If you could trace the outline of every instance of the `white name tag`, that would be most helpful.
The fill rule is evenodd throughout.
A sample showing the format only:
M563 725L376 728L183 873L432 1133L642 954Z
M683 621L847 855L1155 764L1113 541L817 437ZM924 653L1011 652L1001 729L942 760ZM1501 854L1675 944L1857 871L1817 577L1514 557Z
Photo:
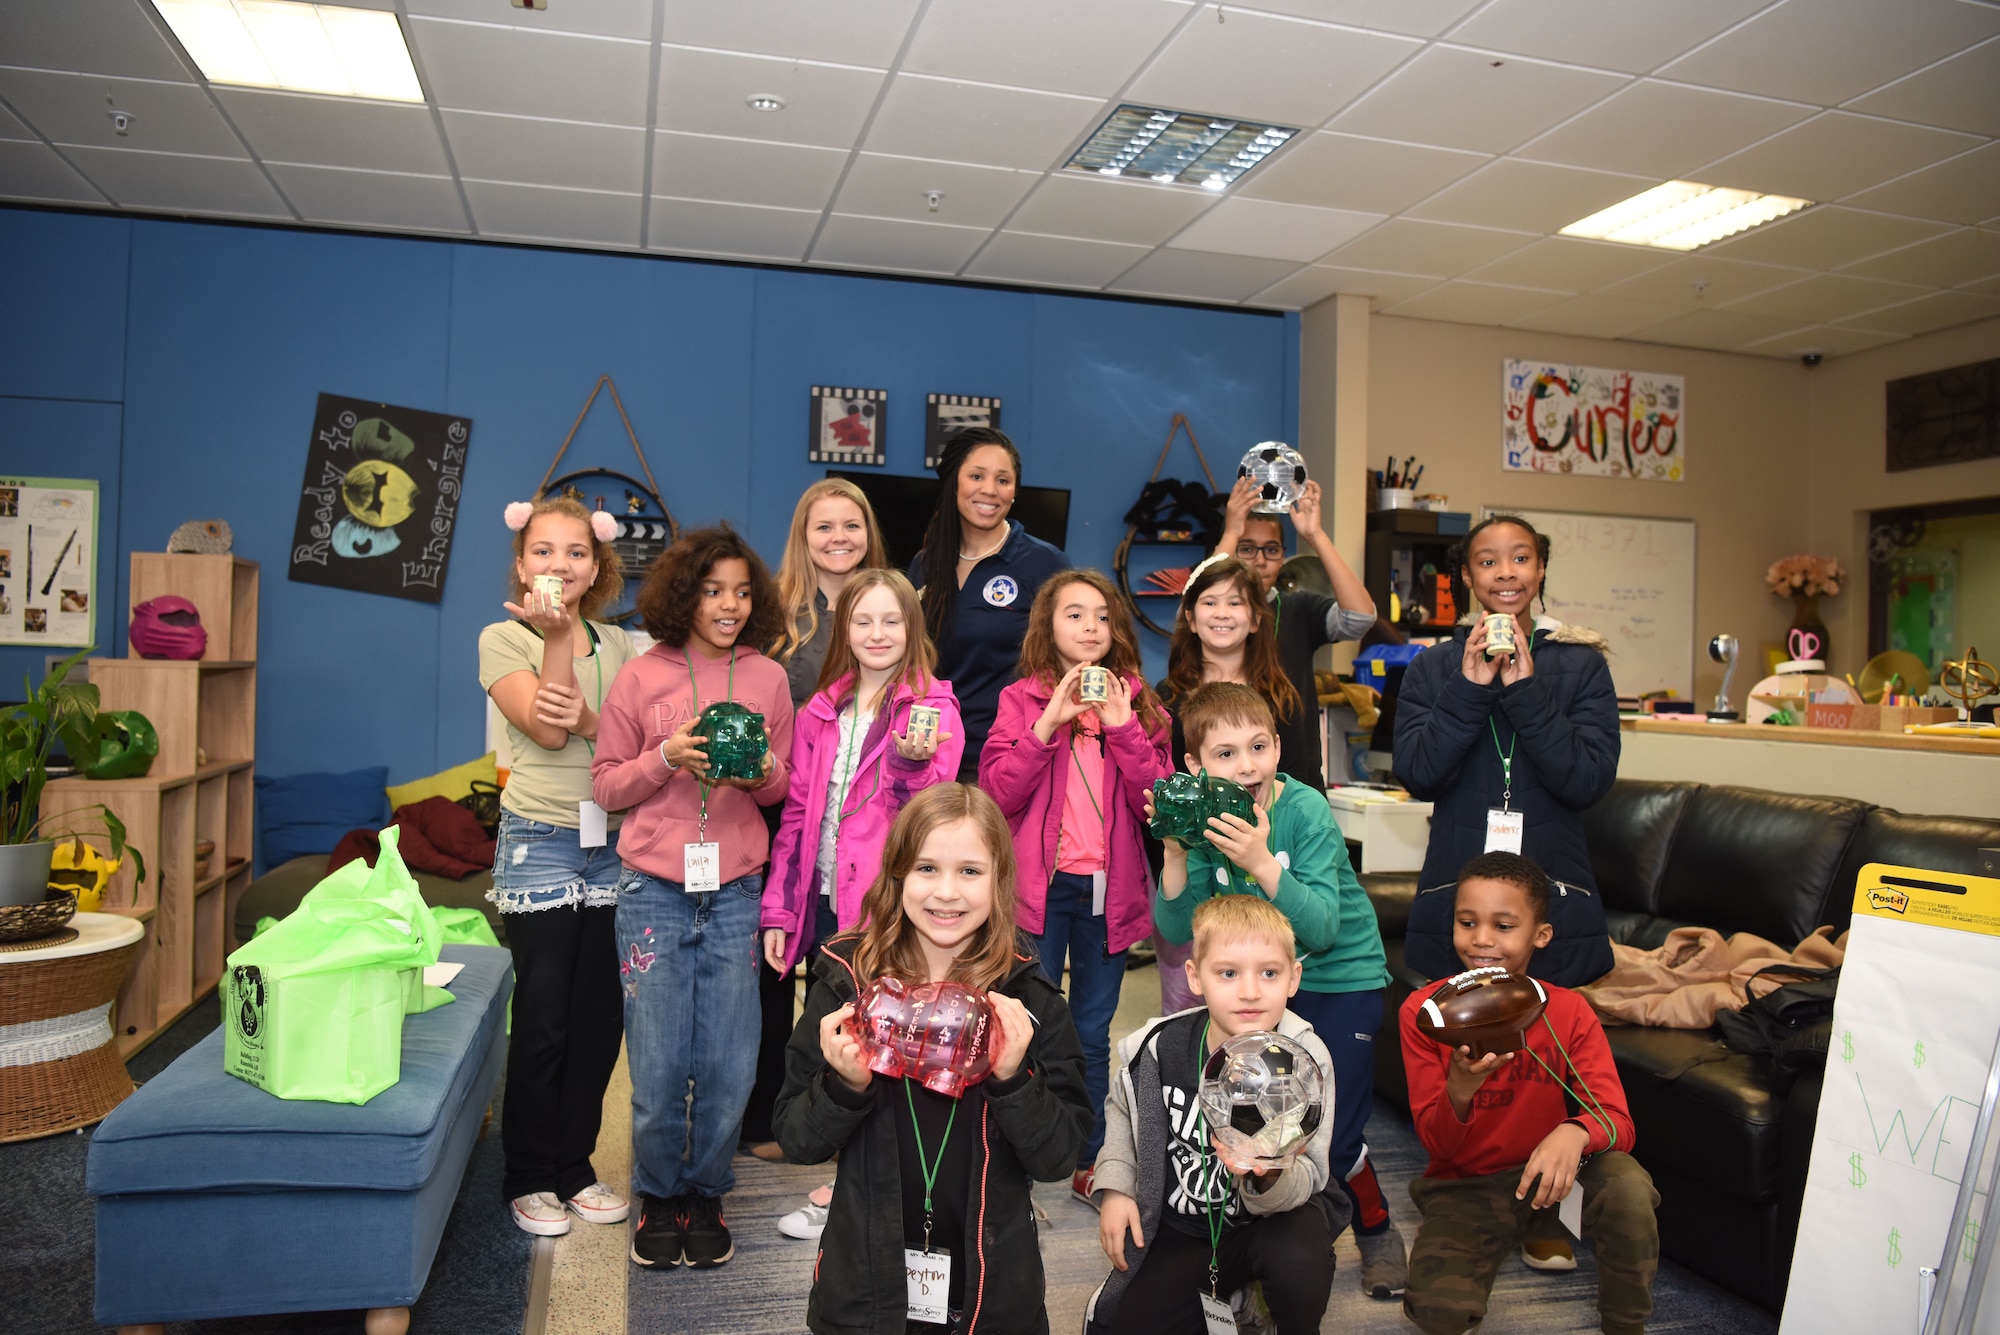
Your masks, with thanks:
M579 841L582 848L596 848L605 846L608 840L607 812L592 800L586 799L579 803Z
M1103 916L1106 908L1107 872L1101 869L1092 873L1093 901L1092 916Z
M929 1252L905 1247L907 1278L908 1320L942 1325L948 1322L947 1302L950 1284L951 1258L948 1252Z
M1484 852L1498 851L1520 855L1522 848L1525 820L1524 813L1499 809L1489 809Z
M1581 1238L1581 1218L1583 1206L1583 1188L1581 1180L1573 1181L1572 1189L1559 1204L1558 1209L1559 1220L1573 1237Z
M684 844L684 890L690 893L710 893L719 889L719 844L712 842Z
M1201 1292L1198 1296L1202 1311L1206 1335L1237 1335L1238 1327L1229 1302Z

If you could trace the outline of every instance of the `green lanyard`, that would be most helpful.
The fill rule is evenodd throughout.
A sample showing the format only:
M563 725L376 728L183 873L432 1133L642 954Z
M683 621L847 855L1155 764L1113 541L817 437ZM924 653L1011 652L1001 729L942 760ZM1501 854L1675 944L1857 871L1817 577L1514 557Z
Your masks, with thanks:
M1224 1212L1212 1201L1207 1205L1208 1227L1211 1243L1211 1256L1208 1269L1210 1296L1219 1301L1219 1243L1224 1230ZM1207 1040L1210 1029L1210 1020L1205 1018L1198 1046L1198 1057L1196 1069L1196 1087L1199 1088L1203 1066L1208 1053ZM1197 1135L1202 1138L1202 1152L1204 1159L1214 1152L1206 1144L1207 1127L1197 1098L1196 1107L1196 1119Z
M862 737L862 721L859 712L860 698L858 688L852 708L853 725L842 742L835 773L846 771L854 747ZM858 772L848 772L846 785L835 808L836 848L838 840L838 831L852 812L848 804ZM879 792L883 767L886 763L886 747L876 772L874 787L863 801L870 800ZM886 687L878 701L877 714L885 708L890 708L890 689ZM839 711L836 705L836 723L837 729Z
M1497 726L1489 714L1489 725L1496 751L1503 768L1503 811L1510 810L1511 796L1511 775L1514 751L1518 741L1518 732L1511 738L1507 750L1501 753L1497 730Z
M942 1166L952 1130L959 1101L954 1101L934 1159L926 1157L909 1077L904 1077L904 1084L924 1187L924 1253L931 1252L933 1196L934 1185Z
M700 783L700 819L697 842L706 842L705 832L707 815L706 800L715 785L703 779ZM692 654L683 646L684 659L689 673L693 715L698 718L701 710L698 691L692 664ZM727 692L727 699L733 702L733 672L737 649L732 645L729 661Z

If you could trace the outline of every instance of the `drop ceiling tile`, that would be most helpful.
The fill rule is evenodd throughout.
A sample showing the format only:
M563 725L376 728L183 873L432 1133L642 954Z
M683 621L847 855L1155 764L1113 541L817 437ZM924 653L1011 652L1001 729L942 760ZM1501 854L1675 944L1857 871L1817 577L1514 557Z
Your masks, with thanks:
M461 178L639 194L644 186L645 131L641 128L599 125L449 110L441 112L452 153Z
M1323 207L1385 213L1399 212L1490 160L1487 155L1320 132L1300 137L1238 181L1231 194Z
M1868 330L1913 335L1921 334L1969 322L2000 317L2000 298L1963 291L1933 292L1910 302L1857 315L1845 323Z
M1770 0L1684 0L1668 6L1645 0L1496 0L1451 33L1455 43L1569 63L1642 74L1756 11Z
M1455 277L1522 247L1536 238L1519 233L1444 223L1395 218L1326 257L1326 262L1336 266L1436 277Z
M1746 353L1786 358L1794 358L1813 351L1824 356L1841 356L1904 340L1902 335L1823 325L1818 325L1792 331L1774 338L1747 345L1740 350Z
M1338 294L1370 296L1375 309L1402 300L1435 285L1437 280L1398 274L1388 274L1314 264L1256 294L1254 304L1300 310Z
M986 0L933 0L900 68L904 71L1107 98L1124 85L1191 9L1188 0L1098 0L1084 5L1071 0L1012 0L1001 6Z
M1625 337L1638 341L1721 350L1735 350L1756 342L1776 337L1797 329L1803 322L1720 310L1700 310L1634 331Z
M177 155L79 146L63 150L72 164L122 207L270 218L293 217L258 168L250 160Z
M655 197L651 202L648 248L796 262L802 259L820 218L819 211L740 206L715 202Z
M1275 281L1295 271L1297 266L1289 261L1215 254L1164 248L1143 259L1112 286L1116 291L1226 302L1240 302L1271 286Z
M1875 0L1793 0L1770 7L1743 26L1665 67L1660 74L1670 79L1833 106L1910 73L2000 31L2000 9L1949 0L1899 0L1891 5Z
M0 197L12 200L66 202L101 205L106 202L104 197L70 168L54 150L38 142L18 140L0 141Z
M1660 267L1672 260L1672 254L1655 249L1557 236L1540 240L1465 275L1475 281L1574 292L1588 292Z
M1791 265L1815 269L1833 269L1949 231L1944 224L1832 206L1822 206L1748 231L1715 244L1710 250L1726 258Z
M1774 289L1729 304L1726 309L1735 313L1772 316L1798 324L1837 322L1863 313L1928 294L1925 289L1914 285L1831 274L1817 274L1793 284Z
M885 77L882 71L669 47L662 49L658 122L661 129L851 149L858 137ZM786 99L786 106L777 112L757 112L745 103L749 95L773 93Z
M1112 180L1079 173L1060 172L1047 177L1010 221L1011 229L1037 233L1153 246L1160 244L1217 201L1204 191Z
M783 208L823 209L850 154L845 150L660 132L654 135L654 190L685 198L724 201Z
M1978 146L1978 138L1938 129L1832 110L1700 170L1697 177L1705 183L1791 195L1821 201L1838 200L1866 188Z
M1657 179L1679 178L1700 165L1754 143L1814 114L1814 107L1643 79L1517 151L1518 155L1540 161L1648 175Z
M0 107L0 140L15 140L36 141L36 135L22 122L7 111L4 107Z
M1611 93L1626 80L1618 76L1437 45L1426 50L1327 126L1339 131L1476 151L1505 152Z
M467 181L463 186L480 233L487 236L637 248L640 242L641 197L634 195L613 194L505 183Z
M1133 86L1126 100L1222 116L1260 118L1296 128L1317 126L1419 48L1412 38L1321 25L1230 7L1224 23L1216 23L1208 10L1182 30Z
M1257 199L1226 198L1173 238L1175 248L1305 262L1314 260L1384 220L1383 215L1317 208Z
M1659 304L1598 295L1583 295L1558 303L1509 322L1509 327L1544 332L1603 338L1620 338L1638 329L1658 324L1676 314L1673 309Z
M1038 170L1059 166L1060 160L1102 117L1104 106L1100 100L900 74L888 90L864 146L874 152Z
M857 155L834 206L839 213L903 219L909 221L995 228L1041 178L1035 173L865 153ZM934 190L943 192L938 209L932 213L925 193Z
M969 276L1017 282L1100 289L1148 254L1148 247L1010 232L1003 232L995 237L963 271Z
M650 59L646 43L503 26L413 17L408 25L421 58L427 88L437 106L623 125L645 125Z
M306 221L373 228L464 233L470 228L456 185L449 177L374 172L325 167L273 164L269 170Z
M885 68L892 63L918 7L918 0L844 0L836 6L821 0L735 0L730 4L711 0L664 0L664 41L690 46Z
M1958 287L1990 276L2000 276L2000 231L1966 228L1850 266L1843 272L1939 287Z
M1990 143L1985 146L1862 193L1845 202L1864 208L1967 224L1977 223L2000 214L2000 143Z
M261 160L423 175L449 175L449 165L429 106L217 87L214 95Z
M894 219L834 215L828 218L809 257L815 263L943 274L956 273L990 234L989 229L913 222Z
M582 33L650 41L652 34L653 0L588 0L584 3L555 3L540 11L521 8L500 9L490 0L407 0L406 8L412 16L430 16L489 23L502 23L529 31Z
M203 90L195 85L0 67L0 97L52 142L144 151L198 154L222 157L246 157L245 149ZM110 114L115 108L130 113L131 123L125 136L116 133Z
M1528 289L1454 281L1442 284L1387 308L1386 314L1480 325L1498 325L1510 323L1562 301L1562 294Z
M1965 290L1973 291L1978 293L2000 297L2000 276L1993 279L1982 280L1966 285Z
M50 4L13 4L0 6L0 49L7 64L131 77L194 82L194 78L145 11L140 0L67 0Z
M1894 118L1967 131L1988 136L2000 136L2000 41L1989 41L1979 47L1968 50L1855 101L1854 109Z
M1602 289L1603 294L1661 303L1678 308L1713 307L1806 277L1806 270L1749 263L1704 254L1675 259L1638 277L1611 284Z
M1657 178L1615 174L1514 159L1500 159L1408 211L1409 217L1546 233L1550 233L1658 184Z
M1257 9L1327 22L1427 37L1439 35L1484 0L1257 0ZM1235 6L1229 6L1227 21L1235 21ZM1212 16L1204 15L1204 21L1212 21Z

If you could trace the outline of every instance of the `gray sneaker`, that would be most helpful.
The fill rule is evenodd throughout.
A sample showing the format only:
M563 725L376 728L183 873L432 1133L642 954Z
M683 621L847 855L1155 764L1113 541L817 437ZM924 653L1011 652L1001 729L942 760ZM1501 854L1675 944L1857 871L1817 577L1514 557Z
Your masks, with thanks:
M1401 1297L1407 1288L1408 1266L1405 1242L1392 1223L1385 1232L1367 1236L1356 1234L1355 1239L1362 1261L1362 1289L1372 1298L1386 1301Z

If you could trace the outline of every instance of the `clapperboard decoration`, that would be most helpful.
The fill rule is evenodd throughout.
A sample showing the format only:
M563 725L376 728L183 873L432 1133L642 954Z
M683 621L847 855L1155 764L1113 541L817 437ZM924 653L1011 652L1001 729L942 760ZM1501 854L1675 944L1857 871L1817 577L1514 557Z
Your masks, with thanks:
M812 386L809 455L810 462L843 465L885 466L886 390Z
M998 429L1000 425L1001 399L993 397L931 393L927 399L924 467L935 469L946 441L959 430L970 427L980 426Z

